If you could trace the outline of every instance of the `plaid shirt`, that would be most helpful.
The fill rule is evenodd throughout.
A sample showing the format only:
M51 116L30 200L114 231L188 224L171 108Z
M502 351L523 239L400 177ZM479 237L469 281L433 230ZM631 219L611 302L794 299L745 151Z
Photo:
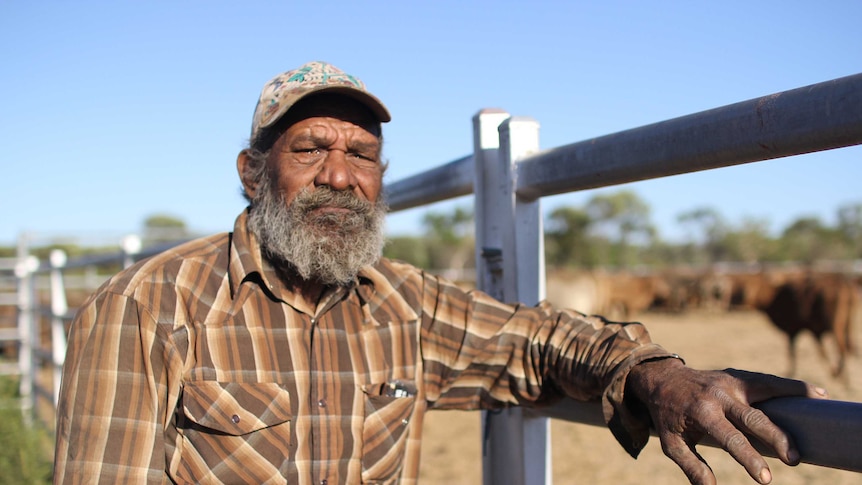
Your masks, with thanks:
M571 311L557 311L544 304L533 307L503 304L478 291L470 292L406 264L385 260L362 270L351 287L330 288L313 308L283 285L246 228L245 212L237 220L234 232L199 239L143 261L114 277L83 304L71 328L58 410L55 483L284 483L308 485L352 483L416 483L419 471L419 449L424 412L431 409L484 409L544 403L565 394L580 400L603 397L606 417L625 446L644 446L644 424L629 414L622 402L624 378L631 366L645 359L670 355L651 341L641 324L612 324Z

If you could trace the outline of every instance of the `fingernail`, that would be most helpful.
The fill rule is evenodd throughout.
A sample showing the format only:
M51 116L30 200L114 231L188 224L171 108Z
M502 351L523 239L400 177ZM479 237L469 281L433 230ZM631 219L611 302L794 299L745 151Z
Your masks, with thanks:
M828 393L826 390L826 389L819 387L815 387L814 389L817 394L824 397L828 395Z
M794 464L798 463L800 459L800 455L796 449L792 449L790 450L789 450L787 455L789 462Z
M767 484L771 482L772 477L770 472L768 469L764 468L760 473L760 483Z

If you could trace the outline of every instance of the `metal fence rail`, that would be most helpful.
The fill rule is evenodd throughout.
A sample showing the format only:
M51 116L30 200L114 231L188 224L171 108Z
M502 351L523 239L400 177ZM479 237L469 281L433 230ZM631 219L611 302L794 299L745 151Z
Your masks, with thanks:
M518 165L517 194L522 197L532 198L772 159L862 144L862 73L851 76L737 103L545 151L520 161Z
M138 260L167 250L183 241L158 244L142 249L140 241L136 236L130 236L121 242L121 248L115 253L88 255L69 260L63 250L54 250L45 262L33 256L24 256L0 262L0 274L13 275L17 282L14 290L4 290L0 306L16 306L16 325L0 328L0 338L7 343L16 343L18 354L16 362L0 362L0 373L19 377L19 384L22 409L51 428L53 422L53 411L47 413L42 410L56 408L67 341L67 328L77 309L69 307L67 300L68 289L93 290L108 277L99 278L95 275L73 276L65 274L70 270L126 267ZM22 242L22 254L28 253L27 242Z

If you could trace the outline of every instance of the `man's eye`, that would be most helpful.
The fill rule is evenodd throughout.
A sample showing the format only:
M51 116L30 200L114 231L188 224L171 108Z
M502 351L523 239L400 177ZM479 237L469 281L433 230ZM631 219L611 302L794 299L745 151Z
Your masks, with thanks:
M350 155L355 159L365 164L376 164L378 160L376 156L359 152L352 152Z

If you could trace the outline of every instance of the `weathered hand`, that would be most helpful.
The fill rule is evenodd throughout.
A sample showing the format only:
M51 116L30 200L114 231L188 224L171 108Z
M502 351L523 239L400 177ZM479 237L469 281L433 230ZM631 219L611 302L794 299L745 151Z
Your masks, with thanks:
M700 371L689 368L675 358L641 363L631 370L626 387L628 399L634 398L645 405L651 417L665 454L679 465L691 483L709 485L716 484L716 478L708 465L695 449L695 444L708 435L740 463L757 482L765 484L771 481L772 475L766 462L750 443L744 433L754 436L774 450L779 458L788 465L798 465L799 456L791 437L770 421L765 414L751 405L774 397L803 396L814 398L826 398L826 392L804 382L765 374L729 369L722 371Z

